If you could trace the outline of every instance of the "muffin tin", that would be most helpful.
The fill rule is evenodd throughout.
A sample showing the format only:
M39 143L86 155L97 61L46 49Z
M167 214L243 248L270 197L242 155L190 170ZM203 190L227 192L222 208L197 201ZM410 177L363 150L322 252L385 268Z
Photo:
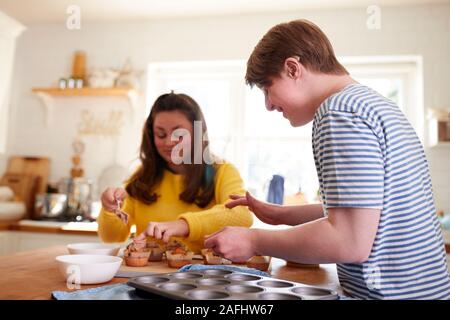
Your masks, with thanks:
M334 300L338 297L337 292L328 289L310 286L294 282L227 270L217 269L206 269L202 270L193 270L185 272L181 272L157 274L133 278L129 280L128 284L134 288L171 299L188 300L214 300L218 299L235 300Z

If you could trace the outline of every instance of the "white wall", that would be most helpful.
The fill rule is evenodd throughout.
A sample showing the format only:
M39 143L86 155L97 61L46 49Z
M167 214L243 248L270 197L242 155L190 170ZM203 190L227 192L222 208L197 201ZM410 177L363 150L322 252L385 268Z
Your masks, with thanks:
M261 36L272 26L278 23L298 18L307 18L318 24L329 35L338 56L385 55L422 55L424 59L424 107L450 107L449 101L450 65L448 61L450 20L450 4L394 8L382 8L382 24L380 30L368 30L366 26L367 14L364 8L254 15L146 21L103 23L82 23L82 30L68 31L63 24L30 25L18 42L11 102L11 114L7 154L29 154L50 156L52 160L51 177L54 181L67 174L70 167L70 143L76 131L76 124L83 108L88 108L100 114L108 109L124 107L123 102L115 101L88 100L80 101L64 99L57 101L54 125L47 129L44 125L44 112L40 102L31 92L31 87L54 85L59 77L70 74L72 53L79 48L88 52L88 66L105 67L119 67L129 56L137 69L145 69L149 62L168 61L246 59ZM436 193L439 208L450 211L450 169L444 165L450 159L448 148L429 151L433 179L440 179ZM111 141L89 138L85 161L89 177L97 178L101 169L110 164L113 157L113 145ZM136 151L139 144L141 122L127 122L127 129L120 138L120 162L125 166L137 155Z
M11 87L10 86L12 76L15 51L16 37L18 36L24 31L25 27L7 15L0 11L0 172L3 172L6 165L7 158L5 156L8 132L9 104Z

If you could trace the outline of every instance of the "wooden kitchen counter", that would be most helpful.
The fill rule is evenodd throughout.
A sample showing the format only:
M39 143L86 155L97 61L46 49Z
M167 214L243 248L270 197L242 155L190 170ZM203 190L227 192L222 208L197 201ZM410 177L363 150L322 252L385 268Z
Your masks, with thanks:
M94 222L90 223L82 222L52 222L46 221L24 220L19 221L11 222L0 222L0 231L17 231L34 232L52 234L86 235L97 235L98 224Z
M66 246L56 246L47 248L34 250L0 257L0 299L18 299L22 300L41 299L51 299L51 291L68 291L65 281L59 271L55 260L55 256L67 254ZM272 259L271 269L270 273L275 278L300 282L311 285L315 285L332 289L341 293L336 272L336 266L333 264L322 265L318 268L299 268L287 267L284 260L276 259ZM176 269L167 268L167 262L151 262L145 270L156 272L174 272ZM125 282L129 279L123 278L114 278L110 282L97 285L82 285L80 289L84 289L118 283ZM132 268L123 266L121 270L129 270L138 271L142 268Z

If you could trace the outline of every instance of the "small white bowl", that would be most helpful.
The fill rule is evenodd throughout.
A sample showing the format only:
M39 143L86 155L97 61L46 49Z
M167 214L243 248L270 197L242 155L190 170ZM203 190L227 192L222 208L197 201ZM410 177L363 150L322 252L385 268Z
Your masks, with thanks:
M21 202L16 202L12 201L10 202L0 202L0 221L17 221L19 220L25 215L26 211L26 207L25 203Z
M119 269L122 263L122 258L112 256L100 255L63 255L61 256L57 256L55 260L57 261L59 270L67 282L67 284L97 284L110 281L115 275Z
M75 243L67 245L67 248L70 254L81 254L98 255L102 255L117 256L120 249L120 245L113 244L95 243Z

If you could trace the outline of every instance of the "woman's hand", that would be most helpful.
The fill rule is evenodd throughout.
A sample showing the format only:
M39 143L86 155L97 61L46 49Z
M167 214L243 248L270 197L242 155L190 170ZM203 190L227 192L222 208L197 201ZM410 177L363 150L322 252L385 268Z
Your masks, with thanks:
M113 212L118 209L117 206L118 200L121 204L122 203L127 195L125 190L121 188L107 188L102 194L101 199L102 205L104 209L108 211Z
M170 237L176 236L177 237L187 237L189 234L189 227L187 223L184 219L174 220L176 221L164 222L150 222L147 227L145 231L135 238L135 241L142 241L148 237L153 237L158 240L162 239L165 243L169 243Z
M245 196L231 195L230 197L233 201L227 202L224 206L230 209L240 205L248 207L250 211L252 211L262 222L267 223L273 225L282 224L281 218L282 216L281 209L282 207L277 205L271 204L258 200L252 196L248 191Z

